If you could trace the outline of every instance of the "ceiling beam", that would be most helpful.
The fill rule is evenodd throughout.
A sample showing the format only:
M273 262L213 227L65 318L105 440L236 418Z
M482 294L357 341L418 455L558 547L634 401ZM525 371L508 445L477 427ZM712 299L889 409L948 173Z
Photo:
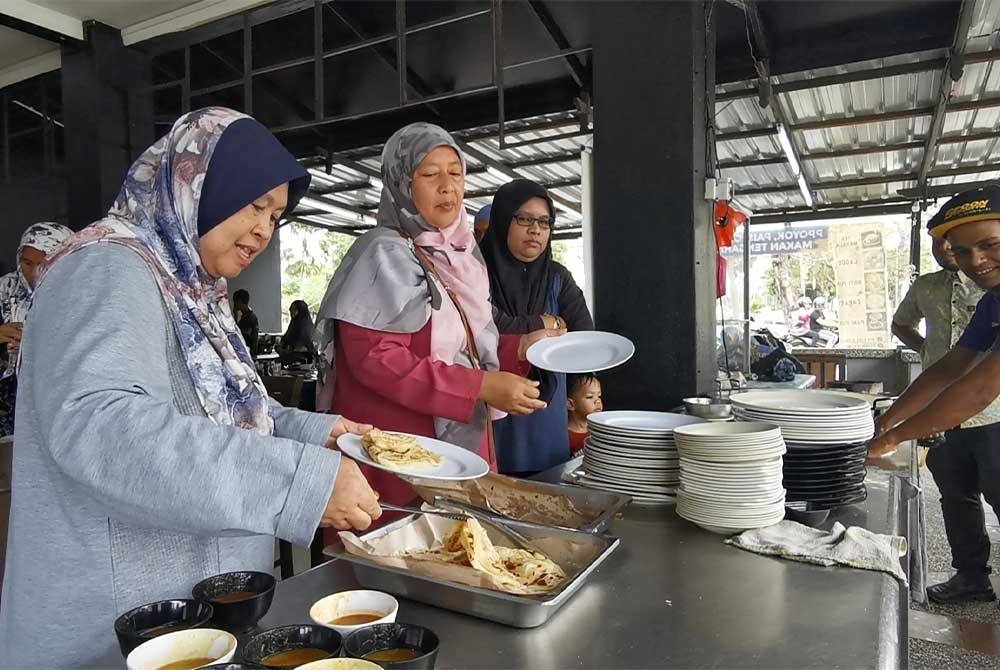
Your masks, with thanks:
M772 136L777 134L777 128L773 126L754 128L743 130L722 132L716 133L716 141L732 141L757 138L762 137Z
M327 185L327 184L310 186L309 192L321 195L326 195L367 189L374 186L370 180L365 179L360 181L351 181Z
M409 67L405 67L407 83L419 97L429 97L435 93L427 82ZM324 5L333 15L359 39L364 40L368 38L363 32L360 25L330 2ZM399 63L394 46L387 43L380 43L373 47L375 54L390 68L399 73Z
M829 190L841 188L851 188L876 185L913 180L917 177L911 172L901 172L892 174L878 175L848 179L838 179L814 182L811 187L815 190ZM749 188L745 189L736 187L736 195L757 195L798 191L798 183L788 183L769 186Z
M910 214L912 204L908 201L893 200L888 203L861 203L856 205L819 209L815 210L799 208L777 212L769 210L755 213L749 220L751 225L758 225L778 223L789 223L873 216L882 216L892 214Z
M824 151L812 152L802 155L802 159L806 161L844 158L853 156L921 149L925 146L923 140L914 141L881 146L877 145L872 145L847 149L836 149L829 151Z
M139 27L149 29L157 19L152 19L123 30L123 40L127 46L136 45L151 56L208 41L241 30L247 19L252 27L315 7L315 0L275 0L271 2L264 0L201 0L199 4L206 12L213 7L220 10L221 17L194 24L189 23L182 29L183 22L174 23L166 20L163 31L154 30L147 36L140 32ZM181 8L175 12L161 16L161 20L176 14L180 17L187 8Z
M545 4L542 0L529 0L529 5L559 50L568 50L572 48L569 41ZM589 87L590 77L585 68L575 55L567 55L563 60L568 65L571 76L579 88L584 89Z
M580 185L582 180L578 177L570 178L541 183L540 185L547 190ZM480 198L493 196L500 187L498 186L488 188L470 191L466 192L464 197L467 199ZM556 196L551 193L549 195L555 200Z
M987 186L995 186L1000 184L1000 180L993 179L980 181L935 185L929 185L922 188L917 187L897 190L897 195L912 199L934 199L944 197L949 197L961 193L967 190L971 190Z
M721 169L737 169L744 168L761 167L773 165L782 165L787 163L787 158L781 155L770 157L763 157L751 159L732 159L719 161L718 167Z
M944 178L964 175L989 173L1000 171L1000 164L994 163L992 164L984 164L956 166L932 170L927 174L927 179Z
M493 158L463 140L456 139L456 143L466 155L470 156L479 162L513 179L525 178L514 169L505 165L500 161ZM582 209L580 203L558 195L550 193L553 202L574 213L580 214ZM579 185L579 178L576 178L576 184L563 184L566 185ZM469 197L482 197L480 196L470 195Z
M514 169L525 167L547 165L580 160L581 150L569 150L520 159L506 160L500 161L507 167Z
M4 0L0 9L0 25L31 35L56 44L80 44L85 38L82 20L25 0Z
M852 116L844 116L798 123L792 129L798 131L816 130L886 122L933 115L935 107L919 108Z
M942 134L946 115L955 84L962 76L963 58L967 44L969 30L974 16L976 4L975 0L962 0L952 45L948 55L948 62L943 69L937 101L933 114L933 118L918 173L917 189L926 188L928 175L936 157L938 141Z
M948 135L940 137L938 141L938 145L947 144L962 143L980 141L988 141L1000 138L1000 131L986 131L982 132L974 132L962 135L963 134Z
M164 35L181 32L199 26L266 4L268 0L200 0L200 1L123 28L122 32L123 44L127 46Z

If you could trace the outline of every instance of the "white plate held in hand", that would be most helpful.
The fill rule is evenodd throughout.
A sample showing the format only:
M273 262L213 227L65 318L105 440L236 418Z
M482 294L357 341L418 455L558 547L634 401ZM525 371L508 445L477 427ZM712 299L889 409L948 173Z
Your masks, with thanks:
M634 344L625 337L612 333L597 331L576 331L557 337L550 337L537 342L530 346L526 353L527 360L535 367L548 371L566 373L582 373L602 371L619 366L631 358L635 350Z
M437 466L429 467L398 468L378 464L371 459L361 441L361 436L348 433L337 438L337 445L344 454L361 463L398 475L440 480L464 480L473 479L486 475L489 471L489 465L479 455L460 446L423 436L404 433L397 433L415 438L423 448L444 458L444 462Z

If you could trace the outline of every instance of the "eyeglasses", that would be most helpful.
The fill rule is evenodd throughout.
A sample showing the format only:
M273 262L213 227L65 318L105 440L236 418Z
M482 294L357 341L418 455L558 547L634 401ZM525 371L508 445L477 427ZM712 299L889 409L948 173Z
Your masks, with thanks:
M530 228L534 225L537 224L542 231L547 231L551 229L552 223L550 217L543 217L535 218L522 214L518 213L514 215L514 222L525 228Z

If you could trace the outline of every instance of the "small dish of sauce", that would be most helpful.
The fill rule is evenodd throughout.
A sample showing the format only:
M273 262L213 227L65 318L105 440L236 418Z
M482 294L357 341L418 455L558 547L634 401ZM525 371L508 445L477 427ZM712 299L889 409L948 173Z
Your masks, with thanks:
M216 659L212 657L205 657L201 658L195 658L176 661L171 662L165 665L160 666L155 670L194 670L206 665L212 664Z
M248 591L236 591L211 598L211 603L225 604L239 602L255 598L260 594Z
M331 656L331 652L323 649L308 647L292 649L267 656L261 660L261 664L270 668L294 668L303 664L328 658Z
M371 623L385 617L386 613L370 612L359 612L340 616L329 622L331 625L350 626Z
M381 650L369 653L362 657L366 660L375 661L406 661L416 659L423 654L418 650L410 648L392 648L394 649Z

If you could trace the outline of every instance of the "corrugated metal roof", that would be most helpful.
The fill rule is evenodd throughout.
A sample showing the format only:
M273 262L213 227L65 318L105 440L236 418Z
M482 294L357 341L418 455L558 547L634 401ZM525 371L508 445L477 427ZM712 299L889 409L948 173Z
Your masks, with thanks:
M945 72L943 49L788 74L772 78L773 100L780 104L790 125L790 137L802 159L802 169L817 207L900 200L899 190L915 188ZM978 182L1000 176L1000 104L967 109L960 106L1000 99L1000 52L995 55L1000 27L1000 1L977 0L966 49L968 56L961 79L955 84L927 181L928 186ZM471 212L492 201L491 192L517 175L558 186L551 190L560 202L559 229L579 229L581 196L579 152L585 140L577 116L567 113L508 122L505 149L500 149L496 126L459 132L471 148L489 158L489 166L470 156L466 206ZM756 82L745 81L718 86L715 123L720 176L732 179L741 204L755 211L797 209L807 206L776 134L773 107L761 107L753 90ZM307 220L333 226L370 224L378 201L381 182L335 162L331 175L317 179L314 188L334 187L370 179L370 188L328 193L322 199L352 208L311 216ZM372 170L379 172L378 146L345 153L344 158L353 159ZM972 134L978 135L970 141L955 139ZM733 91L746 91L745 97L733 97ZM744 133L734 139L726 138L733 133Z

